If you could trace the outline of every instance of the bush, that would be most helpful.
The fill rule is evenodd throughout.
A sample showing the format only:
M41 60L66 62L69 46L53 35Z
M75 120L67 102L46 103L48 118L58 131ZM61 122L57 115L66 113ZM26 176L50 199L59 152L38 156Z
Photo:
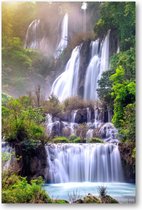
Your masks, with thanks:
M101 187L98 187L99 196L101 197L105 197L107 194L107 188L103 186L99 186Z
M49 97L49 100L45 101L43 105L44 109L44 112L52 114L54 116L55 116L59 113L62 112L62 107L58 99L58 98L53 95Z
M82 141L80 137L76 137L73 141L73 143L82 143Z
M92 138L90 141L90 143L104 143L104 141L102 139L98 138Z
M51 200L44 190L43 191L42 186L43 182L41 178L40 178L33 180L32 179L30 183L28 183L27 179L13 174L10 177L9 174L5 174L3 175L2 186L2 203L51 203Z
M64 111L70 111L78 109L84 109L82 108L92 107L93 109L94 105L93 102L89 102L85 101L82 99L78 97L69 97L71 98L67 98L63 103L63 107Z
M68 138L67 138L63 136L58 136L60 137L56 137L51 140L53 143L69 143L69 142Z

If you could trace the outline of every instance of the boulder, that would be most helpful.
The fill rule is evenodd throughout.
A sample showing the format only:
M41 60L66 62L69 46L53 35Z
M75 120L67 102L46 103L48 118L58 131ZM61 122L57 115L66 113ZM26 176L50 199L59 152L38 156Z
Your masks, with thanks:
M104 203L109 203L107 204L114 203L119 203L117 200L108 195L104 195L106 196L101 197L101 202Z

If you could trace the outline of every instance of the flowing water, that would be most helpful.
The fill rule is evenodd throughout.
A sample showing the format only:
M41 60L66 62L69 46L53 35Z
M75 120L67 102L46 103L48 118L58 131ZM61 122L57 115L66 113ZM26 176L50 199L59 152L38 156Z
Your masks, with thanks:
M107 183L101 182L71 182L67 183L49 184L45 184L43 187L48 193L52 198L57 199L64 199L69 201L70 203L74 197L73 195L75 195L77 199L77 197L81 198L85 196L89 193L90 193L96 196L100 196L99 195L98 187L103 186L105 186L107 189L107 194L111 196L119 201L119 203L123 204L135 203L136 201L136 197L135 199L136 193L135 186L134 184L117 182L109 182L111 183L105 182Z
M51 181L52 183L75 182L123 182L123 174L119 150L117 145L111 144L105 144L97 143L95 144L51 144L46 147L47 155L49 166L49 170Z
M109 36L110 32L109 30L105 38L101 43L101 45L99 40L93 41L90 43L91 55L90 60L87 68L84 82L84 91L83 95L84 99L88 100L94 100L98 98L97 93L98 84L98 80L100 79L103 72L109 69ZM74 96L78 96L79 78L80 55L81 47L82 49L82 44L79 46L75 47L67 64L65 68L65 70L54 82L52 86L51 94L53 94L58 97L59 101L64 101L66 98ZM61 40L61 44L63 41L64 44L65 39L63 39L64 41ZM59 44L59 48L63 48L61 47L60 46L60 42ZM64 29L66 25L67 24L65 24ZM62 30L63 31L66 29Z
M58 97L59 100L62 101L69 97L73 96L77 96L78 79L79 61L80 46L77 46L72 52L71 57L68 62L65 68L65 70L54 82L52 86L51 94L52 94Z
M56 59L60 56L63 51L67 46L68 42L68 16L67 12L64 16L62 23L61 30L61 38L59 43L56 49L54 56Z

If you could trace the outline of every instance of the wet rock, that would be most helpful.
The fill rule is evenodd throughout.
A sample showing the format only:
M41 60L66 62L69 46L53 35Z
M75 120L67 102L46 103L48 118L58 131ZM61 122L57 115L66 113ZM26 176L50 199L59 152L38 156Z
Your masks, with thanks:
M135 183L135 159L132 154L133 154L133 149L135 148L135 144L132 142L127 142L125 143L120 143L119 145L119 149L121 157L124 174L125 178L127 181L128 182Z
M101 202L104 203L109 203L107 204L114 203L119 203L117 200L108 195L104 195L106 196L101 197Z
M81 199L79 199L73 202L76 203L101 203L100 199L93 195L89 193L88 195Z

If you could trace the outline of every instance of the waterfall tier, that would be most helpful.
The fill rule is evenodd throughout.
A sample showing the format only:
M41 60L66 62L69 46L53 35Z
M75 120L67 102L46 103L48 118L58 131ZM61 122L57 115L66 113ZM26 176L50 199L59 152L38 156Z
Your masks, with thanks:
M118 136L118 131L113 124L109 122L105 123L104 122L103 111L98 108L94 108L88 107L83 109L73 110L71 111L66 113L62 113L57 116L56 117L49 114L47 114L46 120L46 124L48 136L52 138L56 136L64 136L69 138L73 135L80 138L84 142L90 142L91 139L96 137L100 138L105 142L115 143L119 143Z
M119 150L117 145L111 144L104 144L51 144L46 146L47 156L49 168L50 179L52 183L75 182L123 182L123 174Z

